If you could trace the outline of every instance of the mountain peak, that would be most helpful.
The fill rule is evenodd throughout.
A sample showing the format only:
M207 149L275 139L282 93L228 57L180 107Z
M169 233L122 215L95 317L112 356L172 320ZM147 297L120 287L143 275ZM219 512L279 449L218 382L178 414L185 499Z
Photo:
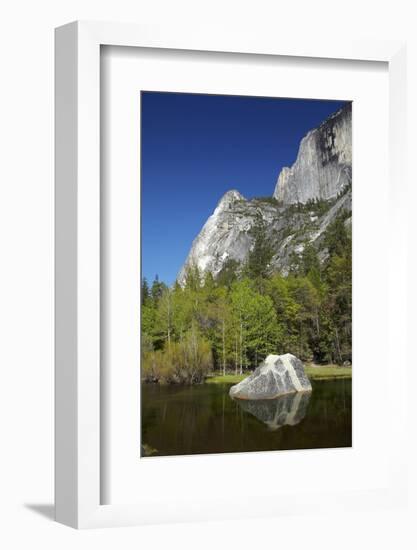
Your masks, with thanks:
M351 183L352 149L352 107L350 103L331 115L316 128L308 132L301 141L296 161L292 166L283 168L279 175L274 193L274 197L283 204L305 203L312 199L319 199L328 200L333 199Z
M218 203L215 212L219 210L224 210L232 207L233 204L237 201L246 201L245 197L238 191L233 189L226 192L222 197Z
M322 236L333 219L341 212L351 212L351 193L350 189L352 166L351 104L349 104L325 120L319 127L311 131L301 140L296 162L290 167L282 168L273 197L280 202L263 199L248 200L234 188L225 193L193 242L190 251L177 279L181 286L185 284L188 269L192 266L197 266L201 274L209 272L216 277L230 261L240 266L244 265L255 243L255 227L261 214L266 227L267 238L274 252L270 268L288 275L295 255L301 255L307 243L314 245L324 258L326 257ZM295 203L307 204L312 199L322 199L328 204L318 212L313 205L300 208L295 217L287 207Z

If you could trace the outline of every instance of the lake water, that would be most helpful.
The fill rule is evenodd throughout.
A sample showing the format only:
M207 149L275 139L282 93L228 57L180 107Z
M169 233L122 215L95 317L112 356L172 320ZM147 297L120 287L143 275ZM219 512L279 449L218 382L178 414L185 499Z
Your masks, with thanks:
M244 401L232 400L228 394L230 385L206 384L191 386L164 386L157 384L142 384L142 444L146 450L143 454L154 456L233 452L348 447L352 445L351 380L312 381L313 391L309 394L294 394L274 400L260 401Z

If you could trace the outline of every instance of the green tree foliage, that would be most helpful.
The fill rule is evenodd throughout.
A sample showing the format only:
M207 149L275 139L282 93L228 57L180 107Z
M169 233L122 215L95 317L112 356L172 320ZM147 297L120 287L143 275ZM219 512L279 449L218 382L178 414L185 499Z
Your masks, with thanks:
M156 275L151 288L151 297L154 303L156 303L161 296L163 291L166 286L165 284L159 281L159 279L158 275Z
M192 329L187 333L182 341L171 343L170 347L164 350L150 351L142 354L142 377L146 380L151 382L192 384L201 382L213 367L211 347L209 342L203 338L197 333L196 329Z
M304 248L301 261L302 267L301 271L302 275L308 277L315 286L319 287L321 282L321 267L316 248L310 243L307 243Z
M146 278L142 278L141 293L141 302L142 306L148 303L151 297L149 286L147 281Z
M294 258L295 269L287 276L270 272L269 266L272 255L262 220L255 224L255 245L244 268L232 260L226 263L222 272L215 279L209 272L203 275L196 266L191 266L187 272L183 288L177 282L170 289L156 277L150 289L146 281L142 280L141 320L142 342L142 376L147 380L168 383L198 383L212 370L237 373L255 367L270 353L293 353L305 361L341 363L351 359L352 260L350 231L346 222L348 214L341 214L328 228L322 239L322 262L314 245L306 243L302 252Z
M276 348L279 333L277 323L276 315L271 298L268 296L264 296L256 291L253 286L253 282L246 278L233 284L230 295L230 299L240 373L251 364L258 365L258 360L273 352Z
M230 288L233 282L237 280L239 276L239 272L240 264L236 260L229 258L224 264L222 269L216 278L217 285L224 286Z
M351 253L351 236L345 225L345 223L350 214L348 212L344 212L337 217L327 229L325 237L325 245L327 248L330 256L336 255L340 256L344 256Z
M274 197L268 196L260 196L258 197L254 197L252 200L261 202L273 205L273 206L277 206L279 205L279 201Z
M196 292L200 289L202 281L202 276L199 269L197 265L191 265L188 269L186 273L185 280L185 284L186 288Z
M249 253L247 262L246 271L247 276L254 279L259 278L266 278L270 270L270 262L273 256L273 250L269 239L267 235L265 222L261 214L259 212L256 217L255 222L252 228L252 234L254 238L254 244Z

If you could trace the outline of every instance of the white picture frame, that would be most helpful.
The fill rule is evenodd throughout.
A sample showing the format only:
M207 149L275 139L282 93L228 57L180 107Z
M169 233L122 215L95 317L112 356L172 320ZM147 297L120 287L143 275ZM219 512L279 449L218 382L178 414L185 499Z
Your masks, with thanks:
M100 49L102 45L280 56L387 62L389 71L390 179L393 214L391 222L400 245L393 267L399 280L405 279L406 219L403 211L405 182L404 170L405 138L405 47L404 43L387 41L333 42L294 39L293 43L270 34L247 34L218 29L215 36L210 29L198 28L176 29L107 23L75 22L56 29L56 351L56 501L56 520L76 528L128 525L161 521L152 505L147 511L133 504L101 505L100 444L101 423L100 376L100 91ZM404 498L406 480L402 465L401 435L398 431L397 448L390 478L384 491L371 490L360 494L297 494L283 505L270 506L267 514L280 514L292 509L306 510L313 505L316 510L329 505L344 508L379 504L391 506ZM202 509L186 517L168 497L163 516L166 521L210 519L210 512ZM390 305L390 315L405 322L405 293Z

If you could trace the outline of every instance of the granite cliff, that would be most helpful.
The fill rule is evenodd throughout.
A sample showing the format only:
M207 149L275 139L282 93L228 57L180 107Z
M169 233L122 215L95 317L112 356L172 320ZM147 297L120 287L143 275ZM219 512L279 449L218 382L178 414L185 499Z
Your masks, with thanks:
M290 168L284 167L280 172L274 193L274 197L284 205L299 203L305 203L312 199L320 199L327 200L335 198L341 191L351 183L352 173L352 111L350 103L332 115L317 128L309 132L301 141L296 161Z
M344 108L333 114L317 128L309 132L301 141L296 161L292 167L281 169L273 196L247 199L237 190L230 190L224 195L196 238L177 279L180 284L184 284L187 271L191 266L197 266L201 273L211 272L216 278L230 261L242 267L255 243L255 227L261 219L274 252L268 270L288 274L296 258L302 256L307 244L315 247L322 262L329 256L325 246L325 234L328 227L339 215L343 215L347 227L351 224L350 214L352 207L351 187L352 173L352 157L351 104L347 104Z

